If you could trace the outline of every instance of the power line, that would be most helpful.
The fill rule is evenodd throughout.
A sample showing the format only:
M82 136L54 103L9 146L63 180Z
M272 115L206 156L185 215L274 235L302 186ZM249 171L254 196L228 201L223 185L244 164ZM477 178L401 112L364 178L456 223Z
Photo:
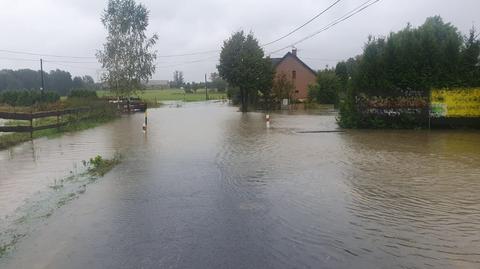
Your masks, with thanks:
M75 56L65 55L45 54L30 52L10 50L0 49L0 52L3 52L15 54L19 54L37 56L57 58L62 58L83 59L94 59L97 57L87 56ZM310 23L316 19L336 5L343 0L336 0L335 2L315 16L300 26L296 28L290 32L272 41L265 44L261 45L261 47L267 46L282 40L296 32ZM200 55L220 52L222 50L216 49L218 50L212 50L196 52L188 53L177 54L163 55L157 55L157 58L166 58L179 57Z
M44 60L44 62L57 63L62 63L79 64L99 64L99 62L85 62L81 61L83 62L75 61L63 61L57 60L59 61Z
M165 58L178 57L189 56L200 55L214 53L220 52L222 50L211 50L209 51L197 52L181 54L162 55L157 55L157 58Z
M29 52L22 51L8 50L0 49L0 52L4 52L14 54L30 55L35 56L40 56L56 58L65 58L84 59L94 59L97 57L85 56L74 56L58 55L48 54L44 54Z
M174 64L170 65L162 66L157 66L157 68L167 68L181 66L193 63L198 63L211 61L213 59L217 57L218 56L212 56L207 58L191 61L189 61L181 63Z
M44 63L54 63L56 67L57 65L71 68L84 69L94 70L97 71L102 69L89 67L79 66L65 65L63 61L51 61L43 60ZM38 59L34 59L18 58L4 57L0 57L0 60L19 61L34 62L36 63L40 60ZM75 63L84 63L82 62L72 62ZM67 61L65 61L65 63L70 63Z
M32 59L18 58L4 57L0 57L0 59L4 60L19 61L23 61L38 62L38 59Z
M99 62L74 61L52 60L42 60L46 63L51 63L51 64L63 66L73 68L89 69L94 70L101 70L101 68L97 68L81 66L65 65L66 64L99 64ZM206 62L217 57L216 54L215 56L211 56L207 58L204 58L196 60L182 62L164 66L156 66L159 68L165 68L170 67L181 66L186 64L197 63ZM34 62L38 62L38 59L15 58L11 57L0 57L0 60L23 61ZM156 64L164 64L164 62L158 62L157 60Z
M55 66L59 66L71 68L76 69L82 69L87 70L100 71L103 69L101 68L95 68L91 67L77 66L67 65L60 63L55 63L54 67ZM45 60L44 62L46 62Z
M312 34L297 41L290 45L274 51L268 54L274 54L303 42L317 35L322 32L327 30L339 23L344 21L360 12L381 0L376 0L373 2L369 0L359 6L338 19L329 24L320 30ZM44 54L31 52L11 50L0 49L0 52L37 56L57 58L86 59L96 59L96 57L86 56L61 55L49 54ZM300 26L273 41L260 45L263 47L270 45L282 40L296 32L307 25L332 8L342 0L336 0L336 1L309 20ZM222 50L211 50L205 51L188 53L164 55L157 55L157 58L166 58L190 56L200 55L220 52ZM83 64L98 64L98 62L86 62L58 60L45 60L45 62L56 63ZM0 57L0 59L26 61L37 61L39 60L33 59L9 58ZM207 59L176 64L175 66L191 63L195 63L202 62ZM160 68L164 68L161 65Z
M382 0L376 0L372 2L372 0L369 0L344 15L336 20L327 25L318 31L303 38L287 46L269 53L270 54L274 54L281 51L294 46L307 40L321 33L342 22L359 13L369 7Z
M342 0L338 0L332 4L328 7L322 11L306 22L300 26L296 28L290 32L270 42L261 45L261 47L264 47L272 44L284 39L289 36L296 32L310 23L316 19L329 10L340 2Z

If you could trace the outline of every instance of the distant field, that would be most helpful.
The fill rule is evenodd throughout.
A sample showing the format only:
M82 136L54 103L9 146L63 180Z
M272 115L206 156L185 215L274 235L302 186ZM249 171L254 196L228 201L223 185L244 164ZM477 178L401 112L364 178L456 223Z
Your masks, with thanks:
M180 89L168 89L162 90L157 89L153 90L147 90L137 96L147 101L184 101L188 102L197 101L205 101L206 99L205 94L205 90L199 90L195 93L185 93L185 91ZM208 94L209 100L218 100L227 98L225 93L211 92L209 90ZM97 91L97 93L100 97L107 96L111 96L111 93L107 91Z

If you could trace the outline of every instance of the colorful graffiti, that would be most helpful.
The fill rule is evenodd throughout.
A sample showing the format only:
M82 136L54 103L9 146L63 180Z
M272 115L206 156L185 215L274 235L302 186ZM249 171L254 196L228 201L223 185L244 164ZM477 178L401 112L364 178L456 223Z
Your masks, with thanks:
M370 97L364 96L356 96L356 102L358 110L363 114L377 115L388 116L399 116L403 114L418 115L424 114L424 113L428 114L428 98L418 95L414 96L406 96L384 97L374 96Z
M430 103L431 111L431 116L438 118L442 117L449 118L469 118L480 117L480 88L471 88L469 89L444 89L440 90L436 89L431 91L431 105Z

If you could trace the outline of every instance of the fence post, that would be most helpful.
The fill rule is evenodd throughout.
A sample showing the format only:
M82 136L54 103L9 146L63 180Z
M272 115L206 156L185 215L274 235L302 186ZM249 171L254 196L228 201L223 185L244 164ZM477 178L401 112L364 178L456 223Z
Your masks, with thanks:
M59 131L60 127L60 113L57 107L57 131Z
M33 139L33 112L31 112L30 115L30 138Z

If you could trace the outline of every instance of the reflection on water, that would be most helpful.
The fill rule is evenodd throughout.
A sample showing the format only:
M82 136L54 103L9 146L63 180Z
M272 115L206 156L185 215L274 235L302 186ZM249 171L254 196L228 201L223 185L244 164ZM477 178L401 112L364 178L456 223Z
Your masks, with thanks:
M337 130L334 113L273 113L271 127L267 130L262 113L240 114L234 108L218 103L193 103L180 106L170 106L150 111L149 130L146 136L140 132L143 115L135 115L98 128L53 139L42 139L0 153L0 212L8 212L53 179L69 173L77 162L97 154L108 155L118 150L124 152L126 160L83 196L49 219L49 225L20 245L5 268L27 268L34 264L48 268L291 268L392 268L396 267L473 268L480 266L480 150L480 133L472 131L349 131L343 133L326 133L304 134L297 131ZM41 246L53 246L47 254L37 250ZM56 246L57 240L63 240L61 246Z

